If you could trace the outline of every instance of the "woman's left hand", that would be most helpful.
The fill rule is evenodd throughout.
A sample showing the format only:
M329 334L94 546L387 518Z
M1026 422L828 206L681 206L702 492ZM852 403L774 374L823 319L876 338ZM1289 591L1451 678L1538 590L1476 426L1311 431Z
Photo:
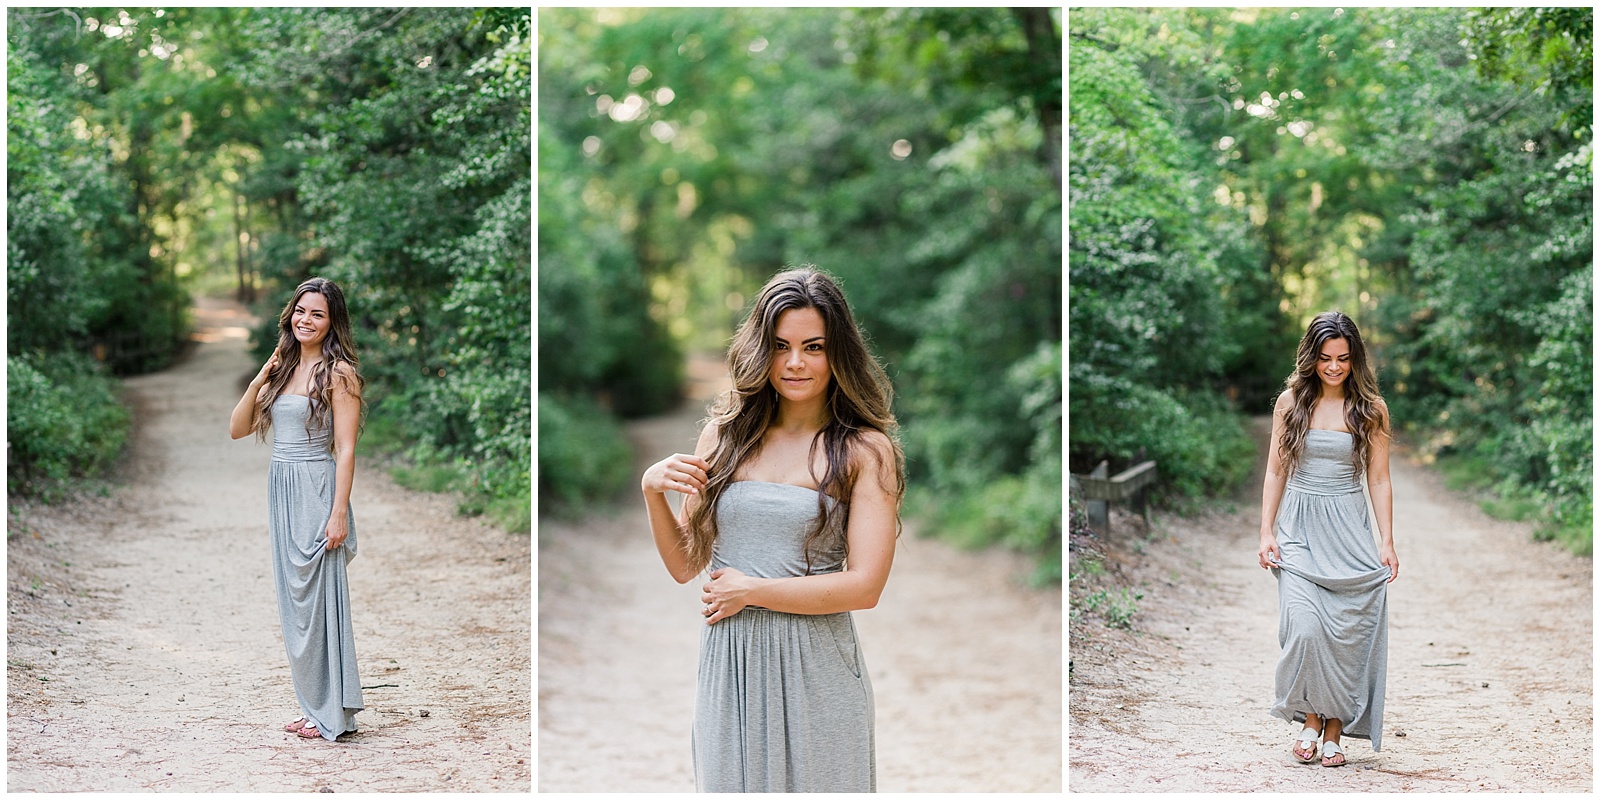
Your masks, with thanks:
M1392 583L1394 579L1398 577L1399 571L1399 560L1392 546L1381 546L1379 549L1381 563L1391 568L1391 575L1386 583Z
M761 579L751 577L734 568L721 568L710 573L710 581L703 585L702 590L703 611L708 625L735 615L748 605L747 595Z
M348 535L347 519L342 515L335 514L331 516L325 528L325 535L328 550L335 550L341 547Z

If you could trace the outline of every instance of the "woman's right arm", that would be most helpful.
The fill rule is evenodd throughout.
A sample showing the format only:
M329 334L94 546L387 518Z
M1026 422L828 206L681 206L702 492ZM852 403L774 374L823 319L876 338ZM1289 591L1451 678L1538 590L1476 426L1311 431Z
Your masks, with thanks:
M1275 539L1274 523L1286 483L1279 456L1279 446L1284 432L1286 415L1292 399L1288 390L1279 395L1274 408L1268 455L1263 486L1262 515L1258 553L1258 562L1262 568L1269 568L1282 557Z
M715 447L716 439L715 424L708 422L701 433L693 455L675 454L649 467L640 480L653 537L664 564L674 579L681 584L693 579L703 565L689 564L686 543L689 516L708 480L709 462L705 460ZM675 517L664 492L671 490L685 494L680 514Z
M230 421L230 436L235 440L248 436L253 430L255 418L255 403L260 392L266 383L268 374L278 364L278 355L276 350L258 372L231 414Z

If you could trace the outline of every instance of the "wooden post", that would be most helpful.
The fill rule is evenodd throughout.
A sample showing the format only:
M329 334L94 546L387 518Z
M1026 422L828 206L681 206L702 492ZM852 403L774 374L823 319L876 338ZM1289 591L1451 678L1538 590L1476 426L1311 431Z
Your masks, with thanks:
M1109 516L1108 512L1109 504L1107 500L1088 500L1086 504L1089 526L1102 536L1108 535L1109 530ZM1102 460L1090 473L1091 478L1105 479L1109 478L1109 461Z

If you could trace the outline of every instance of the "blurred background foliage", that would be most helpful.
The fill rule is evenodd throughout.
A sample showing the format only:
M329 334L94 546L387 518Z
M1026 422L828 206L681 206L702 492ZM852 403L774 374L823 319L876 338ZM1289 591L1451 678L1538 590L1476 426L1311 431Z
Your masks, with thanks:
M1312 314L1335 307L1354 317L1375 354L1379 378L1402 440L1427 462L1440 462L1452 483L1481 490L1490 513L1538 519L1538 536L1559 538L1579 553L1592 548L1592 9L1099 9L1070 11L1070 463L1076 473L1108 458L1116 469L1144 456L1160 460L1167 502L1219 493L1244 478L1255 449L1243 432L1240 414L1265 415L1293 364L1295 343Z
M369 386L366 450L403 453L402 480L463 491L463 511L489 514L511 530L529 530L530 461L531 99L531 17L528 9L80 8L8 12L8 333L10 490L25 493L67 473L88 474L119 447L128 415L116 410L114 375L151 371L171 362L186 339L190 294L233 295L261 317L252 356L264 362L275 344L274 321L294 286L314 274L344 286ZM119 432L80 436L61 420ZM73 387L98 379L94 392Z
M1038 9L680 10L543 9L539 26L539 498L554 513L616 492L633 478L617 419L662 412L680 402L686 355L719 359L760 284L788 265L812 263L836 275L895 383L913 493L908 511L930 517L935 529L966 543L1000 542L1038 554L1044 581L1059 577L1061 501L1061 83L1059 11Z

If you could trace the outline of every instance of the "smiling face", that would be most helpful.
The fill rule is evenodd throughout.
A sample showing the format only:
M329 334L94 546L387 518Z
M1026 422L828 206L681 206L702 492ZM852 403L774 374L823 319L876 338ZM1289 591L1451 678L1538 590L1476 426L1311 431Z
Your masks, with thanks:
M327 335L332 323L326 298L317 291L306 291L295 301L290 320L291 333L302 347L320 348Z
M781 399L793 402L806 402L825 398L831 374L825 347L825 323L820 313L814 308L791 308L777 317L774 334L776 339L768 378Z
M1325 387L1329 388L1342 386L1349 376L1351 367L1349 342L1343 338L1333 338L1324 342L1317 358L1317 372Z

